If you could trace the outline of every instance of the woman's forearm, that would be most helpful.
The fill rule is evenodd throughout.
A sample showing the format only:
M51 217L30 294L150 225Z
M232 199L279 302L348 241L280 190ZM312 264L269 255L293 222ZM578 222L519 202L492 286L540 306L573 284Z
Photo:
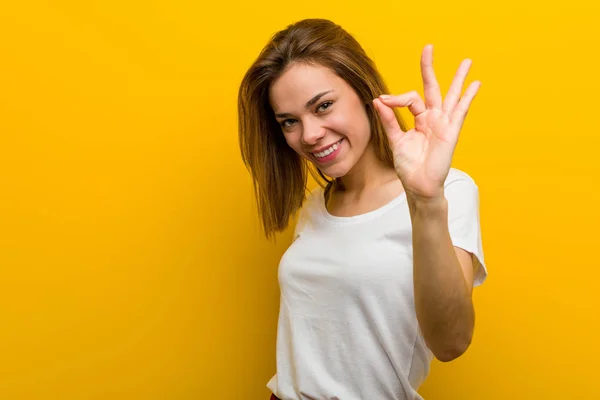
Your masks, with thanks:
M461 355L470 344L474 323L474 312L471 294L471 287L467 282L450 236L448 228L448 204L445 196L432 199L409 199L409 206L412 219L414 291L417 317L427 344L437 358L443 361L449 361Z

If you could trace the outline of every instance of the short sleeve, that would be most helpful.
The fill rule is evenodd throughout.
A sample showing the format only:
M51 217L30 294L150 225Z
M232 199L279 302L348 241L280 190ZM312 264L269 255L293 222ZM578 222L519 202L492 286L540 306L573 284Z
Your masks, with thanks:
M452 171L445 183L445 193L448 203L448 223L450 236L454 246L459 247L472 254L474 266L473 286L478 286L482 284L487 277L487 269L484 259L480 222L479 203L479 192L478 187L472 178L464 172L457 170Z

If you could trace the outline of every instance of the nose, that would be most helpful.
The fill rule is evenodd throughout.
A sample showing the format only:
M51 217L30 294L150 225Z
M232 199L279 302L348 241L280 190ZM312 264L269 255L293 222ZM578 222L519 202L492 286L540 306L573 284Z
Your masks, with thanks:
M305 123L301 139L304 145L313 145L317 143L320 139L324 137L326 133L326 129L318 122L320 121L316 121L311 123Z

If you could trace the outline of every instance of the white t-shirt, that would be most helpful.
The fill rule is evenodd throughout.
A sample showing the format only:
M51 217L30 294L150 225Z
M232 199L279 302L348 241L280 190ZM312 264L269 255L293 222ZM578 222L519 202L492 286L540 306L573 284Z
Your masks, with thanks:
M293 242L282 257L279 267L280 303L276 357L277 372L266 386L281 400L421 400L417 390L428 374L433 355L424 342L416 316L414 302L411 223L407 201L404 193L377 210L353 217L339 217L329 214L325 206L323 190L319 187L310 194L300 213ZM486 279L487 271L484 263L480 230L478 188L469 175L452 167L445 184L445 195L448 201L449 229L453 244L473 254L475 265L474 285L478 286Z

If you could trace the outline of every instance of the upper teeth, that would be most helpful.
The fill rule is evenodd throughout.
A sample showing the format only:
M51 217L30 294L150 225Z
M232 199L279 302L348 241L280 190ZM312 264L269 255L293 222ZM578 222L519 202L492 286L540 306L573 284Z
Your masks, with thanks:
M317 153L313 153L315 156L321 158L326 156L330 154L338 148L339 144L342 141L339 141L328 148L322 151Z

